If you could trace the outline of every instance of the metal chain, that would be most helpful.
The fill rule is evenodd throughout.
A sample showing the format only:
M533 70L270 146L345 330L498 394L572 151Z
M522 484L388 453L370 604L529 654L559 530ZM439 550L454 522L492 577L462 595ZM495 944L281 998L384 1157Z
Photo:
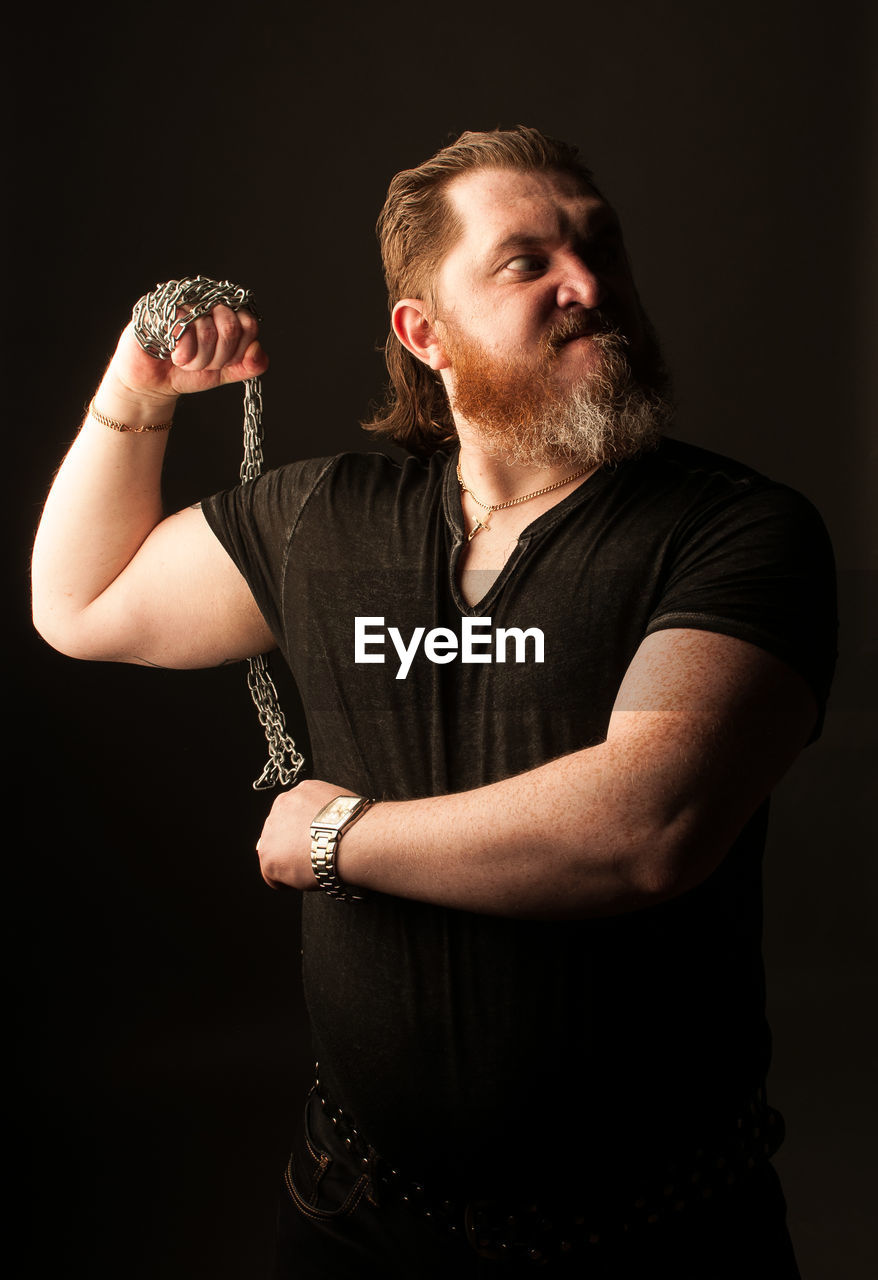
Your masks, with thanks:
M166 282L139 300L133 310L134 333L142 348L156 359L168 359L187 327L221 303L235 311L245 308L258 318L251 292L227 281L217 281L201 276ZM279 784L285 787L294 786L305 761L288 734L266 655L248 658L248 686L266 737L269 756L260 776L253 784L255 790L269 789ZM262 401L261 378L255 377L244 382L244 454L240 470L241 482L249 482L261 474L263 463L262 438ZM178 315L180 307L188 309Z
M283 787L294 786L305 759L296 748L293 740L286 731L285 717L280 707L276 687L271 676L267 655L261 654L248 659L248 687L257 710L260 723L263 727L268 747L269 755L260 777L252 783L255 790L270 789L279 783Z

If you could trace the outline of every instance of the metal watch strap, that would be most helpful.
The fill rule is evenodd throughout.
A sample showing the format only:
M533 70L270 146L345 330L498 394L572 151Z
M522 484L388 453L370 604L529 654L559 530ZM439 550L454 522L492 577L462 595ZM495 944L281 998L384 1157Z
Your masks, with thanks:
M348 888L340 881L335 860L344 827L340 830L333 826L323 827L316 821L311 827L311 866L319 887L330 896L341 901L353 902L365 900L366 893ZM373 801L370 800L359 809L354 821L372 805Z

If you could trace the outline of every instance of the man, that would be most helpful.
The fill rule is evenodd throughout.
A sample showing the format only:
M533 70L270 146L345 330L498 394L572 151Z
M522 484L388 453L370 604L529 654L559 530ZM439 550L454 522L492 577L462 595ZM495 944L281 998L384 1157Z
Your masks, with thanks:
M763 1097L769 1053L760 952L760 867L768 792L819 727L835 650L831 555L820 520L800 496L733 462L662 438L670 414L660 356L631 278L617 218L573 149L522 128L463 137L392 184L379 226L391 309L389 405L368 425L413 451L402 466L376 453L296 463L164 520L158 486L165 433L178 397L265 371L254 318L220 307L185 332L168 365L150 359L127 329L47 502L34 553L35 621L47 640L73 656L185 667L214 664L278 647L292 667L308 716L313 777L277 798L258 844L264 879L304 890L304 976L319 1068L301 1143L290 1160L280 1221L279 1276L513 1275L539 1268L567 1276L796 1277L780 1190L768 1160L780 1141L780 1122Z

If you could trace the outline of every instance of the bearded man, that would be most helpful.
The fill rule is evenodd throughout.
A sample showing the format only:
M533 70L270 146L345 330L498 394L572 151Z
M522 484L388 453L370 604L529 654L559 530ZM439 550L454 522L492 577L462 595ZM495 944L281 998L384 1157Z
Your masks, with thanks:
M178 396L264 371L254 317L220 307L185 331L168 365L149 358L127 329L48 499L34 554L35 621L50 643L74 656L184 667L207 665L279 648L292 668L308 718L314 776L277 798L258 844L263 877L304 891L304 977L319 1073L284 1183L277 1276L511 1276L526 1273L700 1280L798 1276L771 1159L783 1127L764 1097L769 1055L760 949L760 868L769 791L819 729L834 657L833 561L821 520L802 497L738 464L664 437L670 414L663 364L633 284L617 218L573 148L524 128L463 135L427 162L394 178L379 225L391 310L389 401L368 425L411 452L402 464L377 452L297 462L164 520L158 492L164 433Z

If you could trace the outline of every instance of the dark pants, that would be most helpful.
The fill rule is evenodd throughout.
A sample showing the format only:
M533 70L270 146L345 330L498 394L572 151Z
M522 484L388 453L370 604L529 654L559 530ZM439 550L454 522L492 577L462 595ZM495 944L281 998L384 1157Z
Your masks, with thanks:
M518 1243L507 1261L478 1255L462 1215L425 1213L409 1193L407 1203L394 1190L378 1192L373 1167L366 1167L362 1152L347 1148L313 1094L306 1108L304 1133L290 1159L279 1209L277 1255L274 1280L473 1280L480 1277L507 1280L539 1275L598 1280L801 1280L785 1222L786 1207L776 1174L768 1161L763 1162L717 1203L687 1209L669 1220L627 1232L610 1232L592 1243L579 1239L566 1257L556 1250L534 1250L533 1258ZM563 1194L566 1188L547 1188L546 1195Z

